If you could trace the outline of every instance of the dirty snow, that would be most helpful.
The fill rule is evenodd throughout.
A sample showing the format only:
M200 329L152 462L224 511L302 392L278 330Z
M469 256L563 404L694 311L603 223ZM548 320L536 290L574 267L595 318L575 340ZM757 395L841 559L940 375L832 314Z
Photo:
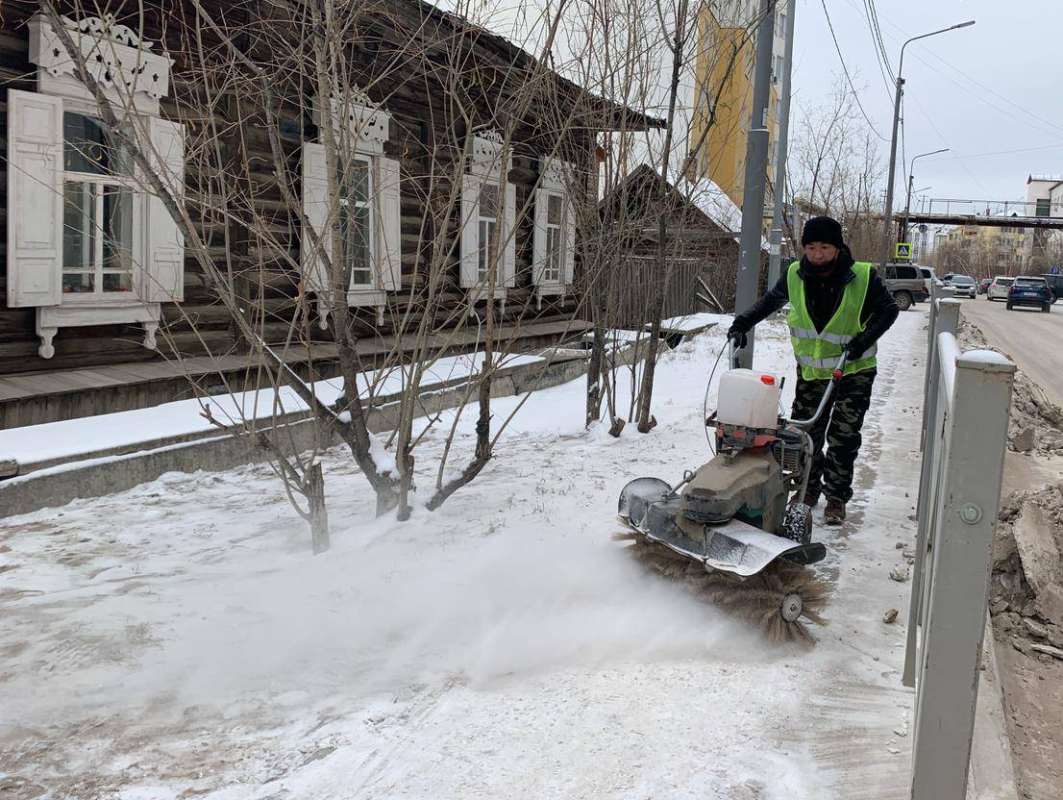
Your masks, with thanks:
M127 492L7 519L0 540L0 709L0 786L21 797L249 800L253 798L717 798L757 800L906 797L908 693L900 688L903 627L878 621L886 607L905 608L907 588L888 579L898 537L908 542L916 476L913 440L884 431L916 409L923 381L909 353L921 353L923 314L908 312L883 344L876 403L868 417L851 527L822 533L832 552L823 571L836 587L814 651L769 648L757 636L638 567L611 539L617 494L627 480L646 473L674 480L706 457L700 407L706 374L723 342L725 323L666 356L657 370L654 432L642 437L629 425L619 440L581 426L586 384L581 380L538 393L519 409L482 477L433 514L416 507L412 521L377 520L364 478L340 448L324 456L333 549L311 557L309 535L265 464L221 473L171 474ZM757 369L793 375L785 327L776 321L758 332ZM420 464L437 464L449 416L427 435ZM472 453L474 414L460 419L454 465ZM506 418L520 399L494 400L495 420ZM427 496L435 475L422 473L417 482Z

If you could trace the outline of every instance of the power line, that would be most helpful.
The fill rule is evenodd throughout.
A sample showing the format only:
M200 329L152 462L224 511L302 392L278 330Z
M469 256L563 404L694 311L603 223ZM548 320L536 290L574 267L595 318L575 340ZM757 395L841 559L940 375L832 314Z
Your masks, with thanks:
M889 77L891 83L896 84L896 76L892 69L882 35L877 16L877 10L874 4L874 0L864 0L864 9L872 36L873 44L876 50L877 57L879 57L884 68Z
M896 82L896 76L893 71L889 60L887 51L884 43L877 9L875 5L875 0L866 0L870 13L870 17L874 30L876 36L879 49L883 57L886 69L894 83Z
M890 141L879 133L860 102L859 94L856 90L841 51L827 8L825 0L821 0L821 2L832 37L843 71L846 77L853 96L865 120L874 134L882 141Z
M1043 146L1005 150L953 156L947 156L936 158L927 159L924 163L951 160L958 160L978 158L1009 154L1049 150L1063 150L1063 142L1054 144Z
M932 117L913 94L912 99L916 103L917 107L927 120L943 144L947 147L949 146L948 142L934 121ZM962 157L956 156L964 170L974 183L976 183L984 193L989 194L989 192L967 165Z
M868 0L863 0L864 4L864 13L870 30L873 48L875 53L876 63L888 96L892 99L892 93L891 82L887 76L887 71L892 77L892 72L887 58L884 57L884 50L880 49L879 41L876 35L875 27L872 18L871 12L868 6ZM892 83L895 84L895 79Z
M1062 127L1038 115L1026 108L1017 104L1005 96L986 86L931 50L927 50L929 55L984 91L1005 102L1013 108L1054 129L1055 136L1063 132ZM1017 119L1012 113L987 100L982 94L972 91L917 54L913 53L912 57L943 77L965 93L974 97L991 108L1012 119ZM881 16L887 23L906 37L908 32L886 17ZM1017 118L1020 122L1036 130L1038 128L1025 119ZM855 10L860 10L855 4L854 0L845 0Z

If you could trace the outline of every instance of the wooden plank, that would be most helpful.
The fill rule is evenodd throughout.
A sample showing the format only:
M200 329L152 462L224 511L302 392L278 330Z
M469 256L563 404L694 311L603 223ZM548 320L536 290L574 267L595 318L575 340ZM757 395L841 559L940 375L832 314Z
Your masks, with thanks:
M253 369L261 365L258 357L252 354L245 355L196 356L177 361L128 362L80 370L64 370L51 373L29 373L0 378L0 400L63 393L185 377ZM500 341L515 338L556 335L567 332L575 336L591 328L591 324L581 320L566 321L562 320L516 326L503 326L496 333ZM357 350L360 355L383 355L393 352L397 347L402 351L413 349L416 343L414 337L403 337L397 342L393 335L372 340L363 339L358 342ZM314 344L310 355L304 347L294 347L280 353L287 364L305 363L312 357L315 362L336 360L336 345L329 343ZM429 338L430 347L463 347L476 344L483 337L472 328L431 334Z
M34 392L22 386L18 386L6 378L0 380L0 402L17 400L35 396Z
M64 377L63 373L14 375L4 379L11 386L22 388L29 392L32 396L45 395L75 391L80 388L77 383Z

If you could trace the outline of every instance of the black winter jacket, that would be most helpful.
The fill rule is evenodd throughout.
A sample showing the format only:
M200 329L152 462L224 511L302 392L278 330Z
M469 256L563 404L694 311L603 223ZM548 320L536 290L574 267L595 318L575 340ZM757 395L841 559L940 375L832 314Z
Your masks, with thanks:
M843 246L830 273L825 276L819 274L820 269L802 257L797 275L805 282L805 295L809 313L817 330L822 331L838 309L846 285L857 277L852 268L854 261L847 246ZM873 267L861 315L868 345L872 344L890 328L899 314L899 310L891 294ZM753 305L734 319L735 327L745 332L789 302L787 268L773 287Z

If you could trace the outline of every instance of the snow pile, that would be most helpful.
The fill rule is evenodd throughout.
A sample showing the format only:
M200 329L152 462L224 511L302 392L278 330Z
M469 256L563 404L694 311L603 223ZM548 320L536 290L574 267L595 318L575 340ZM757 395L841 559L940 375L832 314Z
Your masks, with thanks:
M1063 483L1035 492L1015 492L1003 503L993 545L993 572L991 584L991 610L1005 631L1012 634L1016 647L1029 654L1028 641L1041 640L1056 648L1063 648ZM1058 657L1063 658L1063 649Z
M1063 450L1063 411L1049 400L1042 388L1019 369L1015 374L1009 420L1008 445L1010 450L1023 453L1038 452L1043 454ZM1003 352L989 346L986 338L978 327L962 320L959 338L965 349L972 347L997 352Z

